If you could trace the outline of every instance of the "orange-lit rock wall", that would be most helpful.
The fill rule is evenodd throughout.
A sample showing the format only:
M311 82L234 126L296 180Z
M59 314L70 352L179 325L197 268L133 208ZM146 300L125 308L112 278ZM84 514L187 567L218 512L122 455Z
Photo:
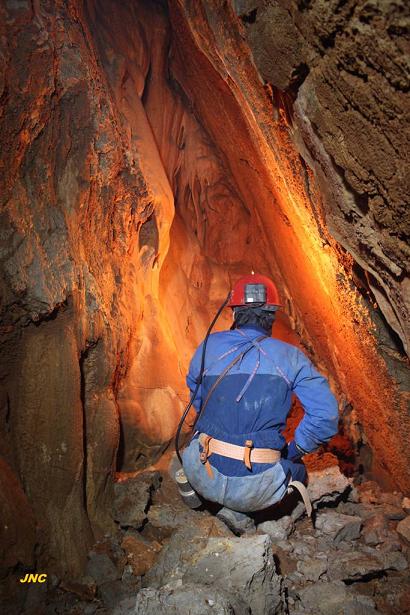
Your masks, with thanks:
M402 408L402 400L376 350L371 321L351 278L352 259L329 234L315 177L296 151L287 114L270 89L264 87L254 65L241 23L229 6L219 2L149 2L98 0L57 2L10 2L2 7L1 122L1 192L2 203L1 270L2 319L0 445L2 483L12 485L28 510L23 556L11 549L12 537L4 542L7 562L28 561L36 541L44 546L38 555L40 565L75 574L81 570L88 545L111 528L110 507L113 472L118 467L128 471L148 464L158 456L172 438L187 397L184 379L190 356L235 278L253 269L274 277L286 305L277 327L280 337L298 339L330 380L340 402L342 415L348 407L350 423L374 452L378 465L404 490L408 490L409 460L400 443L409 436L409 423ZM226 312L217 327L230 324Z

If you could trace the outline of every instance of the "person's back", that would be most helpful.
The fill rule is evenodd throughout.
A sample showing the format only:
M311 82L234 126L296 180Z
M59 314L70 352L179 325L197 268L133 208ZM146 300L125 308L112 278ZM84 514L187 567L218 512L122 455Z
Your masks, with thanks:
M306 481L306 471L300 460L304 453L312 451L332 437L337 431L338 414L336 401L325 379L316 370L304 354L295 347L270 337L278 302L253 302L249 306L244 299L242 304L230 306L234 309L234 329L212 334L207 341L204 372L200 374L203 344L199 346L191 362L187 380L190 391L194 393L199 377L201 381L193 404L200 413L193 440L183 455L183 465L189 481L196 491L204 497L237 511L249 512L263 509L279 501L285 494L290 480ZM304 407L305 415L295 433L295 439L288 447L282 434L291 405L292 393L296 394ZM247 282L251 287L272 285L274 290L268 287L265 296L278 297L272 282L259 275L238 281L237 301L244 296Z

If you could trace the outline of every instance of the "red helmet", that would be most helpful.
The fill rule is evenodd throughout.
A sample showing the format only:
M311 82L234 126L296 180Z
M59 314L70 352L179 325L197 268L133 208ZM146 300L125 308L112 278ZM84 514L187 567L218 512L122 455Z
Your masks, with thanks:
M237 281L233 288L228 306L232 307L247 306L254 304L263 304L264 309L276 308L281 307L279 296L277 289L273 282L268 278L262 275L257 274L253 274L241 278Z

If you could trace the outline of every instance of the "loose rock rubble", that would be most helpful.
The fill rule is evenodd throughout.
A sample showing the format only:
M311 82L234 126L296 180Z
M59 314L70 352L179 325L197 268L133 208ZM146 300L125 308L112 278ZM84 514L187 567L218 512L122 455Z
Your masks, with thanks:
M279 505L255 517L256 530L238 538L208 510L194 511L187 508L180 499L175 485L168 475L147 471L116 484L113 516L117 523L118 533L98 542L89 554L86 575L81 579L61 583L44 613L135 615L317 615L359 615L409 613L410 583L408 577L408 564L410 549L410 522L408 499L397 493L384 493L371 480L355 486L334 465L311 471L309 489L314 511L313 520L308 519L297 494L291 494Z

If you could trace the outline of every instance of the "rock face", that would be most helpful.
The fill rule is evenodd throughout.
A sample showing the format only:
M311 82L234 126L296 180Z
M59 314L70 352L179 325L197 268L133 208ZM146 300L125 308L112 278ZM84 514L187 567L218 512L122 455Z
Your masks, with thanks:
M114 487L114 502L113 519L119 523L121 527L130 527L138 529L142 526L147 516L146 513L152 494L160 486L160 477L158 472L144 472L136 477L116 483Z
M386 53L380 56L377 44L393 50L402 23L377 3L346 3L329 22L312 4L297 36L292 29L300 10L294 2L286 16L279 1L266 23L278 23L293 50L282 63L276 83L272 65L266 80L281 88L295 91L310 68L295 104L295 124L291 126L281 98L262 84L240 22L229 3L173 0L168 3L103 0L40 2L9 1L0 5L1 236L0 455L21 484L12 486L27 513L27 526L13 514L13 504L6 500L11 535L25 535L25 547L13 553L7 536L1 551L11 554L8 563L32 566L35 522L39 528L36 566L60 576L81 574L90 545L113 529L114 470L136 470L159 456L173 436L187 395L184 378L191 354L233 281L253 268L276 278L285 308L278 334L288 339L292 330L331 381L343 409L352 407L379 464L406 491L409 475L409 451L401 446L410 424L402 412L402 400L369 332L369 315L353 285L353 260L340 249L337 239L372 276L370 282L388 321L401 336L405 314L401 214L404 178L396 153L402 145L396 125L401 112L402 67ZM351 42L343 47L340 84L328 55L336 58L344 22L371 65L357 57L353 66ZM348 111L350 131L337 128L344 118L345 95L364 112ZM367 87L383 96L378 113L368 103ZM295 142L316 171L317 180L295 147ZM311 42L315 22L321 43ZM372 148L363 136L370 124ZM370 31L381 32L389 24L380 41ZM227 313L218 326L230 326ZM339 207L329 208L329 193ZM261 38L256 29L250 40Z
M147 582L151 586L160 588L170 583L175 584L179 579L182 584L192 583L211 587L222 591L223 595L239 596L246 608L257 615L284 613L284 608L281 581L275 570L274 561L271 552L271 541L267 535L243 538L212 537L205 541L200 550L196 549L187 554L185 540L190 545L193 538L198 546L196 538L190 530L189 534L183 530L176 534L164 552L163 556L147 576Z
M410 232L409 210L406 206L410 186L408 168L402 152L407 149L407 137L403 125L408 104L406 93L409 83L408 59L404 53L404 36L409 12L407 2L386 3L381 1L349 0L341 5L337 0L305 2L279 0L274 2L255 2L238 8L244 15L252 8L255 12L253 23L248 25L248 39L258 67L265 80L280 90L291 93L295 100L295 136L309 165L315 170L325 197L326 221L331 233L349 251L368 274L368 282L386 318L408 348L408 318L409 280L406 274L410 256L406 242Z

